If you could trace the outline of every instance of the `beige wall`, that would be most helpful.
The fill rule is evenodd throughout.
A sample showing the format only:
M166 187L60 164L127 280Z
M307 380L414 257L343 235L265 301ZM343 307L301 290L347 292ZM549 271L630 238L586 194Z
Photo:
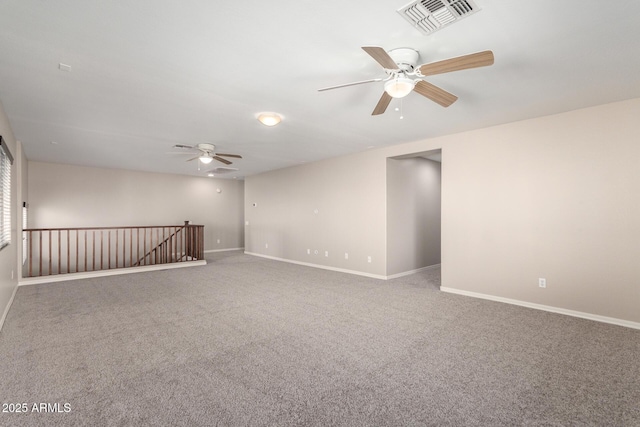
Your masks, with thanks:
M384 161L380 167L380 157L369 152L296 167L284 169L246 178L245 187L245 216L247 221L245 250L251 253L340 269L352 270L372 275L384 275L386 271L385 237L386 233L386 207ZM345 253L350 257L346 260Z
M250 177L246 182L246 216L251 222L246 234L247 250L289 259L383 275L390 274L386 262L376 257L385 257L387 245L386 214L386 158L442 148L442 286L631 321L640 322L640 182L640 143L640 98L626 101L380 149ZM307 247L358 253L357 262L306 256ZM362 263L363 257L370 253L375 255L373 264ZM547 279L547 289L538 288L539 277ZM268 241L277 243L271 251L263 246ZM259 203L257 209L250 206L255 200Z
M406 159L387 159L387 275L391 276L413 271L425 267L439 264L441 260L441 163L420 157Z
M29 162L28 178L29 186L30 228L154 225L180 225L186 220L205 226L205 250L240 248L244 246L243 208L244 194L244 182L240 180L230 180L85 167L37 162Z
M640 143L640 100L636 99L467 133L440 139L443 149L443 286L638 322L640 318L640 179ZM547 278L547 289L538 288L538 278Z
M19 203L18 190L18 167L23 158L18 150L18 144L15 139L2 104L0 104L0 134L7 144L14 158L14 163L12 167L11 184L11 197L12 205L11 244L0 251L0 325L1 327L9 303L18 283L18 255L20 246L20 242L17 231L19 227L18 208Z

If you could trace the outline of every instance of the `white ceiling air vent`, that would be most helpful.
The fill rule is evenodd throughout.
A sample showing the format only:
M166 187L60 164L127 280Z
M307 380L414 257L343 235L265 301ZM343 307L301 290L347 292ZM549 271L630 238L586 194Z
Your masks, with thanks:
M220 174L228 173L238 171L238 169L237 168L223 167L217 167L213 169L207 171L207 173Z
M472 14L481 9L471 0L416 0L396 11L424 34L430 34L448 25Z

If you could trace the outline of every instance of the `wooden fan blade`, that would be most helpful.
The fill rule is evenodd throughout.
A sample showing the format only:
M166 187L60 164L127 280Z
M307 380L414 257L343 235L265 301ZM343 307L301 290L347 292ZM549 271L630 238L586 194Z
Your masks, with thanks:
M384 91L378 103L374 109L372 113L372 115L378 115L383 114L388 106L392 99L392 97L385 91Z
M377 79L372 79L361 81L349 83L318 89L318 91L323 91L335 89L345 87L363 84L366 83L374 82L378 82L384 80L383 78L375 78Z
M365 46L361 48L366 52L384 68L394 70L399 68L395 62L383 48L375 46Z
M242 155L232 154L214 153L218 156L222 156L227 157L239 158L242 159Z
M491 65L494 63L494 56L492 51L484 51L476 53L448 59L419 66L419 71L422 76L426 76L439 74Z
M223 158L216 155L217 156L213 156L213 160L214 159L218 161L228 165L232 164L232 162L228 160Z
M186 160L186 162L192 161L198 159L200 159L198 158L202 155L199 155L190 159Z
M420 79L414 87L414 91L428 98L444 107L448 107L449 106L458 99L456 96L434 85Z

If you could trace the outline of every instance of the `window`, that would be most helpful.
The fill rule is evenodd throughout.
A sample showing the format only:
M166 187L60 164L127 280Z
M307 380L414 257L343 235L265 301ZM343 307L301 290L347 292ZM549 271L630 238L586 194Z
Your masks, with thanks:
M11 243L11 166L13 163L13 158L3 138L0 135L0 222L0 250Z

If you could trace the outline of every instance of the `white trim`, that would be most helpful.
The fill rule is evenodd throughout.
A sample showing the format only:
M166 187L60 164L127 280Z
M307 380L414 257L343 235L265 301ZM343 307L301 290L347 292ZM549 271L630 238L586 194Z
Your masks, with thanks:
M392 275L386 276L386 279L394 279L414 274L424 271L432 269L438 268L442 265L440 264L436 264L428 266L417 269L412 270L394 274Z
M244 247L239 247L241 248L236 248L220 249L216 249L204 250L204 253L214 253L218 252L235 251L244 250Z
M297 261L281 258L266 255L244 251L245 254L264 258L289 263L322 269L327 270L351 274L373 278L377 279L386 280L386 276L345 269L315 264Z
M99 277L155 271L180 268L193 267L207 265L206 259L194 261L173 263L124 268L108 270L101 270L90 272L71 273L65 274L29 278L25 278L19 281L18 286L22 286L65 281Z
M582 312L534 303L479 293L440 286L440 290L444 292L483 299L521 306L529 308L551 312L600 322L622 326L634 329L640 329L640 323L631 321Z
M1 331L4 324L4 322L7 316L15 296L19 285L15 285L14 289L2 316L0 319L0 331Z

